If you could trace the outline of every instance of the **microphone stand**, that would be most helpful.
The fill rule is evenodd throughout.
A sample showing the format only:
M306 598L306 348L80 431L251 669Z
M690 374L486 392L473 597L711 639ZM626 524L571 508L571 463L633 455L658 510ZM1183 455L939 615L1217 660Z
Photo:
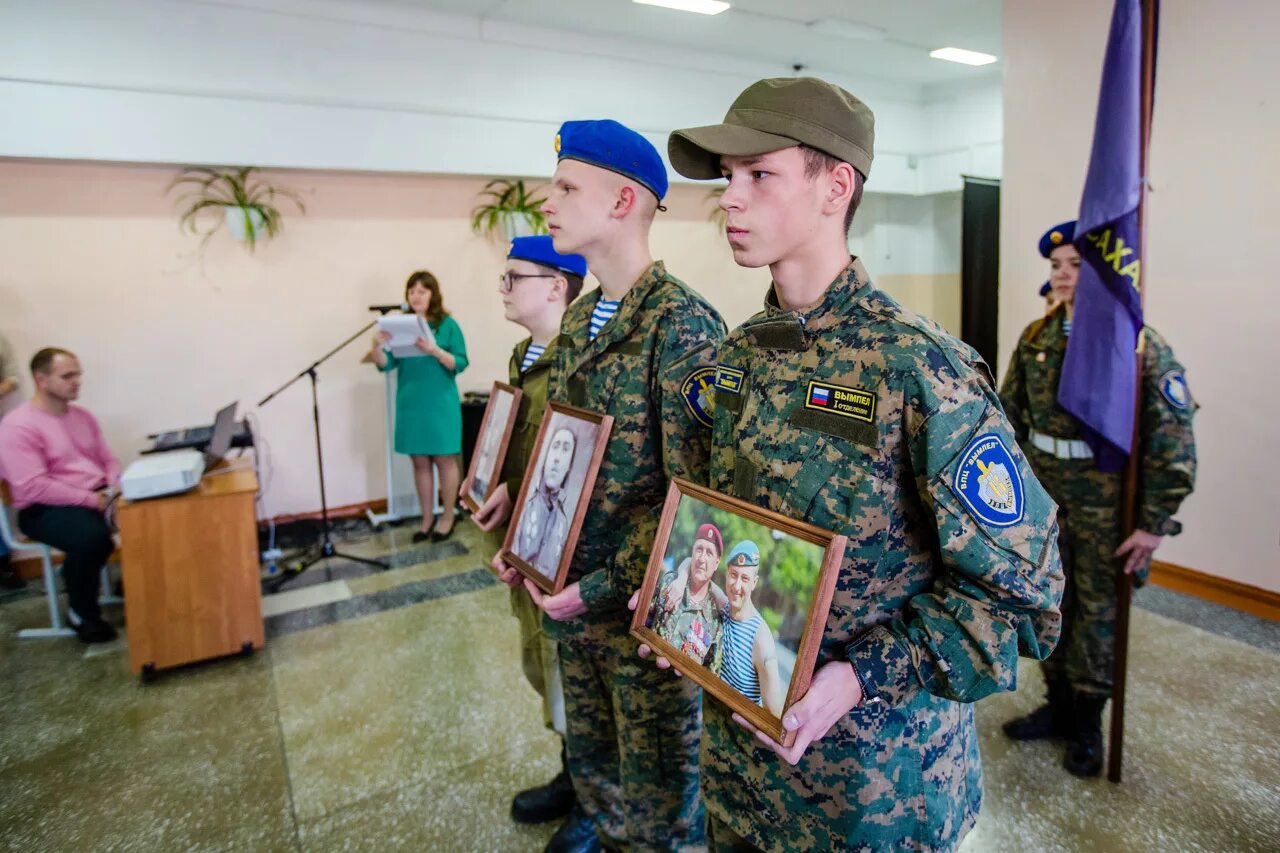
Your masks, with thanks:
M308 551L299 562L283 571L279 576L263 583L271 593L278 592L283 585L306 571L316 563L332 557L336 557L386 570L390 566L385 562L338 551L331 540L331 525L327 507L317 390L317 368L326 361L376 324L374 319L259 402L258 407L264 406L304 376L310 379L317 466L319 477L322 527L320 542Z

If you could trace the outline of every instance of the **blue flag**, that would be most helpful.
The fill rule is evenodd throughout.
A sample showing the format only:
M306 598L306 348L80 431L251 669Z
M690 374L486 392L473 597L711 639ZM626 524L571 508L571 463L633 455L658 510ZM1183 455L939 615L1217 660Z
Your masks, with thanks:
M1097 468L1104 471L1122 470L1132 445L1138 376L1135 354L1144 320L1140 295L1141 275L1139 212L1144 177L1141 173L1143 54L1143 18L1140 0L1116 0L1102 75L1092 153L1073 242L1082 258L1074 305L1074 315L1058 392L1058 403L1080 422L1084 437L1094 451Z

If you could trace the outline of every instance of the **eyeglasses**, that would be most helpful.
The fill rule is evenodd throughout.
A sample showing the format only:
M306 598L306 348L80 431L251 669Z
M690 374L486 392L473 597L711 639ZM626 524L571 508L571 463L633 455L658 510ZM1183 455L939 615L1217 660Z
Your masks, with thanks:
M539 278L556 278L557 276L553 274L521 274L510 271L507 271L499 276L499 289L501 293L507 293L511 291L515 283L524 279Z

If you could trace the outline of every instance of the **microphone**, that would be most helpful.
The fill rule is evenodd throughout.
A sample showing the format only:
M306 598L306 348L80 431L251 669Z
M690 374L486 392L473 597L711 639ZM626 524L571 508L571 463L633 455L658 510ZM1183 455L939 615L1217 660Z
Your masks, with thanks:
M373 305L368 306L368 310L378 312L384 315L393 311L399 311L406 312L410 309L407 303L399 303L397 304Z

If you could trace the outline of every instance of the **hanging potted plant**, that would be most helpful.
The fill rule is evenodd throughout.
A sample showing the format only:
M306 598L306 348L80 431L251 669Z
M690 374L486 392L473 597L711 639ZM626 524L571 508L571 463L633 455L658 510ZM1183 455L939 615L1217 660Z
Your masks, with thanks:
M193 234L203 234L202 247L224 223L234 238L245 243L251 253L255 249L260 235L275 237L283 228L283 216L275 204L278 198L293 202L301 213L305 213L305 207L297 194L290 190L272 185L256 176L257 167L225 169L206 167L187 167L170 183L167 192L181 186L191 188L177 199L184 208L179 220L180 227ZM202 228L199 214L207 210L223 214Z
M478 235L507 242L518 236L547 233L545 217L540 209L546 198L534 195L525 185L523 180L495 179L486 184L478 197L480 202L471 212L471 229Z

